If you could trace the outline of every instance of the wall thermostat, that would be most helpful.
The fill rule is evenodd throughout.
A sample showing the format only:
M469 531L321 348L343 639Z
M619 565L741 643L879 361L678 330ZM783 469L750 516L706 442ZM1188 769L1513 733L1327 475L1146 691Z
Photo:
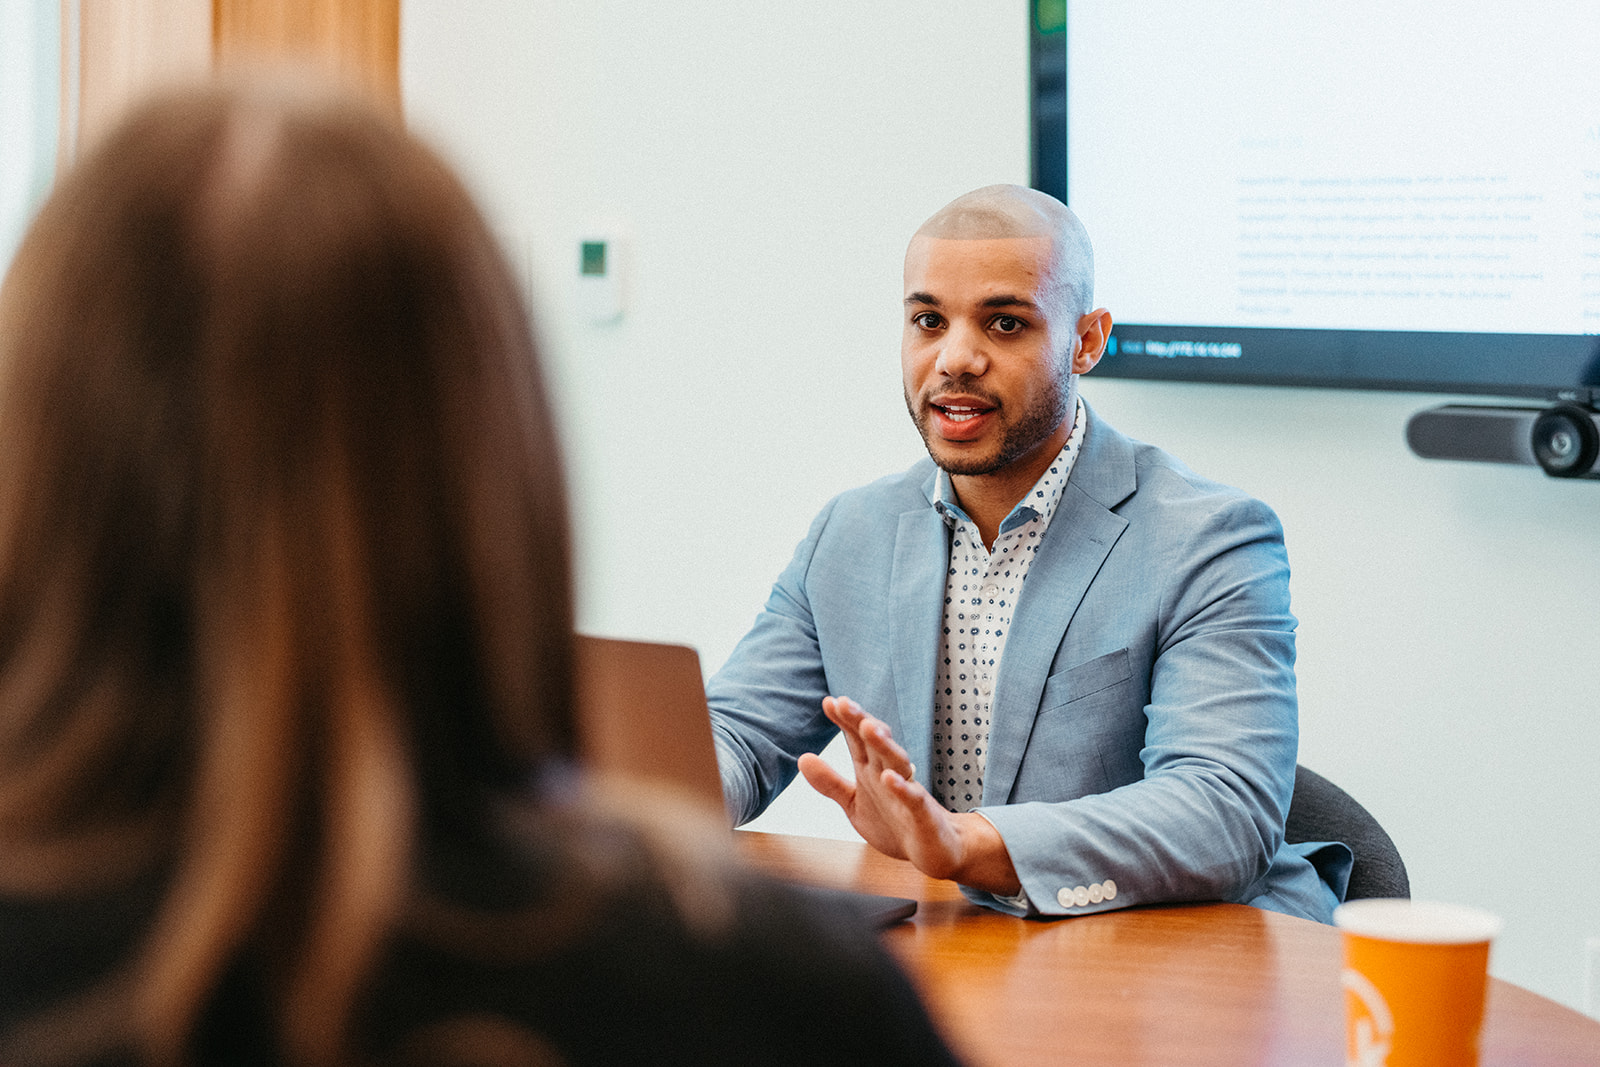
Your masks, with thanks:
M613 322L621 318L625 310L627 250L627 242L619 226L587 229L579 235L576 251L576 294L579 313L585 320L595 323Z

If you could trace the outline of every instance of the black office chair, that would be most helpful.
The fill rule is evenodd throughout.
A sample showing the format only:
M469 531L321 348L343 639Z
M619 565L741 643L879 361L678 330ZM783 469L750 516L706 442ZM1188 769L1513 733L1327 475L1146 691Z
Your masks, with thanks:
M1346 896L1347 900L1377 897L1410 898L1409 881L1405 866L1392 840L1373 816L1357 801L1333 783L1303 766L1297 765L1294 789L1286 825L1286 840L1291 843L1314 841L1342 841L1352 849L1354 860Z

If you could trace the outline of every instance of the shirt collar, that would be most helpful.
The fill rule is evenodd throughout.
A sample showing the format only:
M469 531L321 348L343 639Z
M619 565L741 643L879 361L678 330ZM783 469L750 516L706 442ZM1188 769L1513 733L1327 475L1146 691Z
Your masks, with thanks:
M1005 533L1035 519L1047 527L1058 505L1065 485L1081 449L1087 423L1086 410L1081 396L1076 396L1073 427L1061 451L1045 472L1000 524L1000 532ZM948 527L954 529L959 523L971 521L960 505L949 473L941 468L937 473L934 491L933 505Z

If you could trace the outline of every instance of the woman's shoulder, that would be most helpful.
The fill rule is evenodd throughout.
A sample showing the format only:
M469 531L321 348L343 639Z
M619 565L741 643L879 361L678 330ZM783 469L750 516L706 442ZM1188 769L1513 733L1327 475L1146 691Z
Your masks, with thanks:
M391 1025L427 1015L431 1022L396 1038L409 1042L489 1006L518 1021L573 1063L651 1062L880 1063L954 1063L909 983L859 917L827 909L809 895L751 872L732 854L728 830L697 825L700 820L655 796L645 819L592 810L526 820L520 832L527 905L469 913L442 903L418 917L382 991Z
M0 894L0 1026L57 999L91 985L118 967L141 938L159 904L158 888L152 881L143 880L131 886L55 895Z
M466 834L428 849L416 893L374 969L356 1017L361 1043L378 1062L544 1062L573 1065L618 1063L935 1064L955 1063L905 976L858 917L826 908L808 894L753 873L734 856L729 830L652 790L623 789L573 805L514 808L491 835ZM126 1046L112 1026L74 1055L60 1045L62 1012L115 987L115 978L134 960L160 906L162 885L156 881L93 896L33 900L0 896L0 1046L34 1029L49 1036L53 1063L112 1063ZM197 1042L200 1063L274 1062L268 973L256 955L235 962L210 1001Z

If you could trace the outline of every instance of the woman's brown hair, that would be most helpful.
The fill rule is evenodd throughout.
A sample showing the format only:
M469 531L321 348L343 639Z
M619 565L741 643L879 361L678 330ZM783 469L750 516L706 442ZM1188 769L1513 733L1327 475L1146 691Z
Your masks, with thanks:
M468 194L436 155L382 114L341 98L286 87L215 85L169 94L141 108L63 178L23 241L0 295L0 890L56 896L158 875L162 902L129 980L136 1043L151 1061L181 1061L209 996L242 957L257 959L272 984L283 1051L297 1062L333 1062L347 1053L354 1002L411 890L417 855L432 840L476 832L488 807L573 751L569 546L555 433L517 283Z

